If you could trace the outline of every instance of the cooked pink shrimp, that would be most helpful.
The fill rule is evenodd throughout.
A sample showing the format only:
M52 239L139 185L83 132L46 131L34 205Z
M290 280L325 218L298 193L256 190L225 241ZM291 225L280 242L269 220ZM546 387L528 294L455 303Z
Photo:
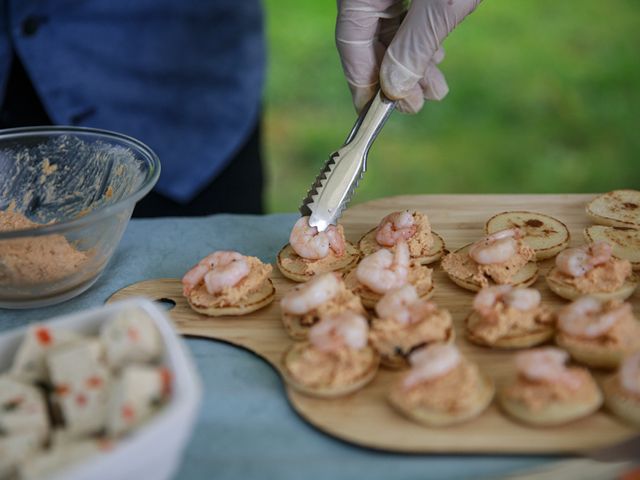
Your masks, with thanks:
M581 379L572 373L565 365L569 358L568 353L563 350L553 347L547 347L529 350L516 354L515 361L516 369L521 375L530 380L535 382L562 383L573 389L579 388L581 384Z
M398 288L406 283L409 271L410 261L410 254L406 242L402 241L397 243L394 253L386 249L382 249L363 258L356 270L356 276L359 282L366 286L376 293L383 294L392 289Z
M515 288L504 295L503 299L508 306L521 311L528 311L537 308L541 302L541 295L537 290L530 288Z
M628 303L623 303L618 306L607 310L602 302L592 297L584 296L562 308L558 313L558 328L562 331L573 336L588 338L596 338L602 335L612 328L618 320L631 313L631 305Z
M522 237L521 229L516 228L512 228L499 231L493 234L487 236L471 245L469 252L470 257L477 263L481 265L502 263L507 261L518 252L518 244L516 240Z
M409 306L416 302L419 298L416 290L413 285L408 284L399 288L388 291L377 303L375 307L375 311L380 318L392 318L400 323L405 324L409 323L410 319L410 315Z
M560 272L573 277L579 277L584 275L598 265L605 263L611 258L612 248L610 244L602 241L576 248L568 248L559 253L556 257L555 263L557 268Z
M305 216L300 218L295 224L290 234L289 242L294 251L301 257L312 260L325 258L332 251L338 256L344 255L345 249L345 241L338 227L330 224L324 232L318 232L317 228L308 225L309 217Z
M226 288L234 286L249 274L250 270L250 266L243 255L239 253L231 251L221 251L213 253L213 259L210 270L204 276L204 280L207 291L212 294L220 292Z
M231 251L216 251L203 259L195 266L185 274L182 280L183 288L183 294L186 296L195 288L204 281L205 287L210 294L214 294L220 292L224 289L235 285L248 275L250 271L250 266L243 255L237 252Z
M289 291L281 300L281 307L284 312L296 315L303 315L325 303L334 297L340 292L342 281L337 274L331 272L320 275L305 283L297 286Z
M376 312L379 317L392 319L397 322L404 325L414 323L423 319L428 315L436 311L437 307L434 303L420 299L414 286L408 284L396 289L388 291L378 302L375 307Z
M410 388L420 383L434 380L444 375L456 367L461 362L462 357L458 349L454 345L448 344L434 344L415 351L409 357L411 368L410 372L404 377L403 384L404 388Z
M420 299L409 306L410 317L409 318L409 323L414 323L423 320L426 316L434 314L438 309L437 304L431 301Z
M528 311L536 308L540 305L541 299L541 295L537 290L528 288L515 288L509 285L498 285L496 286L486 287L480 290L474 299L473 308L482 315L489 315L492 311L497 302L501 302L508 306L521 311Z
M501 301L505 294L511 291L512 286L508 285L499 285L495 286L482 288L475 296L473 302L473 309L483 315L488 315L493 309L497 302Z
M623 362L620 368L620 381L623 388L628 391L635 394L640 395L640 352L636 352L636 353L626 358Z
M349 310L335 314L325 316L309 330L308 337L311 344L316 348L323 351L332 351L345 347L358 350L364 348L368 342L368 324L366 319L358 313Z
M202 281L206 273L209 271L210 267L208 263L206 263L213 255L209 255L202 260L185 274L182 279L183 289L183 295L188 296L194 288L196 288Z
M378 244L389 247L393 246L400 240L407 240L415 234L417 229L413 215L407 210L392 213L384 217L377 228L375 237Z

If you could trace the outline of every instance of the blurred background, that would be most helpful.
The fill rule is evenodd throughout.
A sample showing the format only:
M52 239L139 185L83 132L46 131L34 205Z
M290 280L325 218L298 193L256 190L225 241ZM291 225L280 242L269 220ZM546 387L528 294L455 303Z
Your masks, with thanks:
M428 103L419 115L410 116L394 113L370 152L368 171L354 199L354 203L385 196L416 193L510 193L597 192L620 188L640 188L640 64L638 60L640 3L636 0L584 0L566 3L556 0L486 0L445 42L446 57L441 67L449 82L450 94L440 103ZM334 44L335 1L265 0L269 47L269 62L264 141L269 174L267 205L270 212L295 211L329 153L341 145L356 117Z

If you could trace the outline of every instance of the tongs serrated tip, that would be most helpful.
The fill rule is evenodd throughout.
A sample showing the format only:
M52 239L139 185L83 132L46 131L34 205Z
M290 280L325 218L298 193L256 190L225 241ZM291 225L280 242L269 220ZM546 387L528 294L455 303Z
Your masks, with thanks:
M351 199L366 170L366 162L369 149L395 106L395 102L387 99L379 90L372 100L359 116L347 139L342 147L331 155L320 171L310 188L300 207L300 211L303 216L310 216L309 225L315 227L320 231L324 230L331 224L335 224Z

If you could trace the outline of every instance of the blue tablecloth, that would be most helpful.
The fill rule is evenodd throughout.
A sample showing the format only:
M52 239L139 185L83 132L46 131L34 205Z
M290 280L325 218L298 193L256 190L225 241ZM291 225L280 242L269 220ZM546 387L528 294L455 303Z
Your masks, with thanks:
M303 422L287 403L280 378L268 364L246 351L213 341L188 339L188 345L196 361L203 380L205 396L195 430L176 478L182 480L209 479L333 479L476 478L493 478L547 462L551 458L527 456L408 455L379 452L353 446L329 437ZM31 322L82 309L101 305L113 292L134 282L158 277L179 277L202 257L215 249L235 249L273 263L277 251L286 241L296 216L279 214L263 216L220 215L195 219L134 220L129 225L113 259L103 275L91 289L76 299L54 307L23 311L0 310L0 331Z

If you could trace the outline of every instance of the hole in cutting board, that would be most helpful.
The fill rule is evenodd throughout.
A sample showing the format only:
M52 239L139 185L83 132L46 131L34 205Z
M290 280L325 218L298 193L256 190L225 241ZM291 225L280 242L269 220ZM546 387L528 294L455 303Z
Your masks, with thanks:
M167 311L171 310L176 306L176 302L173 300L169 298L160 298L153 301L165 310Z

